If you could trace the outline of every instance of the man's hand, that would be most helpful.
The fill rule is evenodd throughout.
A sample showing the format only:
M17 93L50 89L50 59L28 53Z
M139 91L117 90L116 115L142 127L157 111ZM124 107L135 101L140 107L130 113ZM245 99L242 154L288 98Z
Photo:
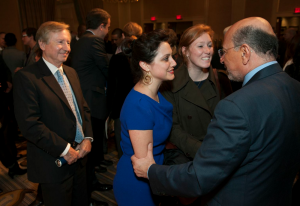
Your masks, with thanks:
M64 156L63 156L64 158L68 163L70 165L76 162L79 157L79 155L78 151L75 150L71 147L70 146L68 153Z
M91 146L91 141L88 139L84 139L76 148L76 150L79 150L79 158L82 158L86 156L91 150L92 144Z
M11 83L7 81L7 86L8 86L5 92L5 93L9 93L11 91L12 87L12 83Z
M14 70L14 74L15 73L20 70L24 68L22 67L18 67Z
M147 173L150 166L155 163L153 156L153 148L152 143L149 143L148 145L148 149L147 156L144 158L139 159L137 158L133 155L131 158L133 166L134 171L137 176L140 177L146 178L148 179Z

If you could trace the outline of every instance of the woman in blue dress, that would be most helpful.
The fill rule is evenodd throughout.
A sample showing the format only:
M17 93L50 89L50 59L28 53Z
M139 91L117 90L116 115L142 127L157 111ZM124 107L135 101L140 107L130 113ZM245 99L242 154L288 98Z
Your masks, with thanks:
M176 63L172 58L172 51L170 46L167 42L168 36L161 31L154 31L140 36L137 40L129 39L124 40L122 51L127 55L131 57L131 64L132 72L137 82L126 98L122 108L120 117L122 129L121 134L121 145L123 154L118 163L113 185L115 197L119 206L156 206L148 181L135 175L130 158L133 154L138 158L146 157L148 144L153 142L153 152L154 158L157 164L163 164L163 151L165 146L165 142L170 132L172 124L172 116L173 106L157 91L164 80L174 80L174 67Z

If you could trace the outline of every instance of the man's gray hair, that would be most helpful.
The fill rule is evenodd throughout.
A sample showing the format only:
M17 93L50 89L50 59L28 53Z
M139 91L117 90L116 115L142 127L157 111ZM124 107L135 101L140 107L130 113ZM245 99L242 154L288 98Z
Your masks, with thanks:
M254 50L256 54L263 58L268 57L272 57L275 59L277 58L278 50L278 42L277 37L266 32L259 28L251 26L246 26L237 30L233 35L232 40L234 44L235 47L241 46L243 44L247 44Z
M50 39L49 34L50 32L54 32L54 33L63 31L64 30L68 30L70 26L62 22L49 21L42 24L37 31L36 36L36 41L39 41L44 42L48 44Z

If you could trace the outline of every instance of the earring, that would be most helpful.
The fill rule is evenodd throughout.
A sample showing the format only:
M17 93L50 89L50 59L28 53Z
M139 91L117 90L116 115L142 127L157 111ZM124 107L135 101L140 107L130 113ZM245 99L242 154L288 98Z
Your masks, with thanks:
M143 79L143 83L147 85L153 84L152 83L152 77L149 75L150 73L148 70L144 78Z

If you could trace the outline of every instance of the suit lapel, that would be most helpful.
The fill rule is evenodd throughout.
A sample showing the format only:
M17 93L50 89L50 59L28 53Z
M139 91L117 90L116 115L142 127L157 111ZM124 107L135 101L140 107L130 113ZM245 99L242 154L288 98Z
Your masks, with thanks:
M50 70L45 63L42 58L38 61L38 65L40 69L42 76L42 77L44 81L58 97L65 103L68 108L72 111L68 102L59 84Z
M200 91L195 84L191 79L189 76L187 69L185 66L181 66L176 72L175 70L175 78L173 82L172 83L172 92L177 92L183 88L184 90L184 95L181 97L183 98L187 101L200 107L206 110L211 113L209 106L207 105L205 97L202 95ZM210 94L206 94L204 95L208 95Z
M253 82L267 77L279 72L283 72L283 71L279 64L277 63L266 67L258 72L247 82L245 86L252 83Z

